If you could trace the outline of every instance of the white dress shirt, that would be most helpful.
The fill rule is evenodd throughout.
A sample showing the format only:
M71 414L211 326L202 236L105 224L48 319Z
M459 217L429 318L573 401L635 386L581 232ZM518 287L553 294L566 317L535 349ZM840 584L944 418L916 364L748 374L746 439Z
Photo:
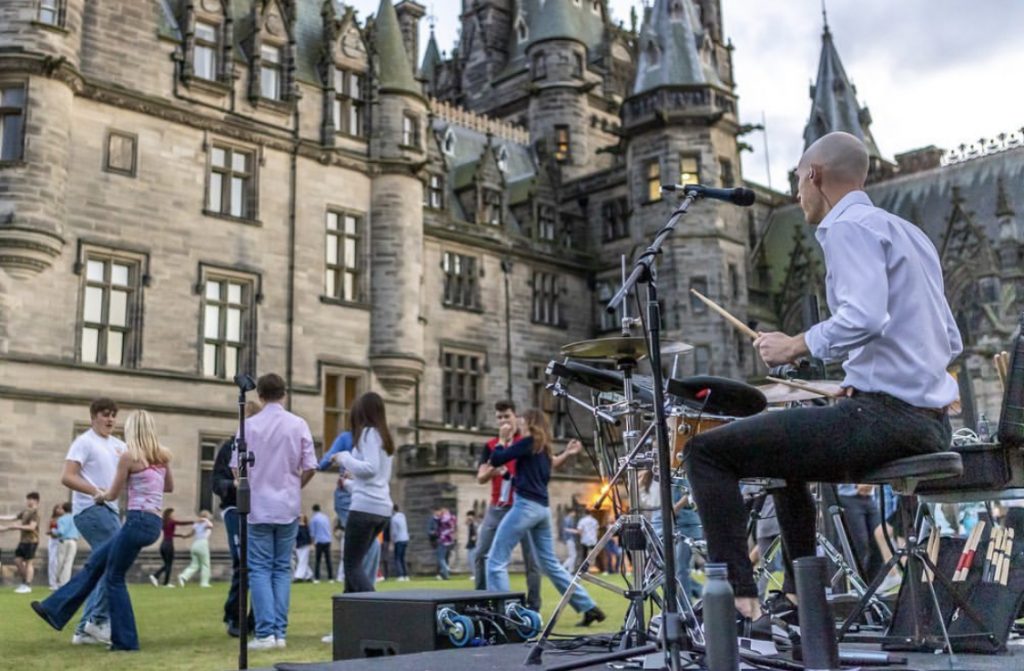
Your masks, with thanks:
M959 397L957 383L945 369L963 349L962 341L945 296L940 262L934 245L918 227L874 205L862 190L847 194L833 207L814 233L825 255L827 300L832 317L807 330L804 338L812 355L825 360L839 360L845 357L843 386L866 392L884 392L919 408L943 408Z

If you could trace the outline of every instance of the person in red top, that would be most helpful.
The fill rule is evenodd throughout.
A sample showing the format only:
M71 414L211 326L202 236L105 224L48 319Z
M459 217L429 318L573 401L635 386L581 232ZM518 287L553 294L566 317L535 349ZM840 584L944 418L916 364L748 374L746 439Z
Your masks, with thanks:
M515 461L510 462L501 468L493 469L489 464L490 456L496 451L508 446L520 437L515 431L517 417L515 403L510 400L502 400L495 403L495 421L501 435L490 440L480 456L477 478L481 485L490 483L491 489L490 503L479 527L474 569L475 585L476 590L486 590L486 562L498 525L511 508L513 501L513 479L515 472ZM526 607L539 612L541 607L541 574L529 536L524 536L520 545L526 569L527 581L527 592Z

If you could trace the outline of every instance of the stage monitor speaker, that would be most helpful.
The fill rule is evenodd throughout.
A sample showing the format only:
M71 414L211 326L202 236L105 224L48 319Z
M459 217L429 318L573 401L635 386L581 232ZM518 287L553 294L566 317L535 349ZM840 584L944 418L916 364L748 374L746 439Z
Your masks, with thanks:
M333 659L337 660L396 655L484 644L488 644L491 637L479 635L494 628L483 624L491 620L486 613L499 614L497 620L512 642L524 640L516 631L516 627L501 619L510 605L522 607L525 602L523 593L427 589L341 594L333 597ZM455 620L455 634L450 623Z

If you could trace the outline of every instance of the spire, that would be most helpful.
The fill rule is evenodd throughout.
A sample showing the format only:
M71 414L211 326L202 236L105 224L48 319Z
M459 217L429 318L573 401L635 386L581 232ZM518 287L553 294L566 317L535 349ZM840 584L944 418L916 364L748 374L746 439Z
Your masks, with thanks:
M811 87L810 95L812 102L810 117L804 131L805 149L825 134L836 131L844 131L855 135L865 143L871 158L880 159L880 153L869 129L871 121L868 108L859 106L856 96L856 89L848 77L842 64L832 38L823 3L823 20L822 47L816 83Z
M430 35L420 70L420 77L432 85L434 81L436 71L442 62L434 31L433 22L431 22L431 26Z
M646 10L639 42L640 53L633 93L638 94L662 87L701 84L722 84L713 68L703 62L698 45L703 40L703 30L692 0L656 0L654 6Z
M373 37L375 50L378 58L379 84L382 89L394 89L419 95L421 91L414 80L409 63L409 57L404 46L402 33L395 8L390 0L381 0L376 17Z

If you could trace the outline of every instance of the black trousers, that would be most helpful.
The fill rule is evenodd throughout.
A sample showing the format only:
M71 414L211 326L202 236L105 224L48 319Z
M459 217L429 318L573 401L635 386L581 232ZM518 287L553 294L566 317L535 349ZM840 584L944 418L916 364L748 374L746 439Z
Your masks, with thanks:
M314 576L316 580L320 580L320 574L321 558L326 559L327 578L330 579L334 576L332 560L330 554L331 546L331 542L315 543L315 563Z
M171 572L174 555L174 549L173 542L163 541L159 547L159 550L163 565L154 575L158 581L163 575L163 584L167 585L171 577Z
M793 560L816 554L816 510L807 482L855 482L857 475L895 459L945 450L950 445L951 429L948 418L933 411L914 407L886 394L859 394L828 407L807 407L761 413L695 436L687 444L686 461L690 484L704 528L710 562L727 564L730 581L737 596L757 597L757 589L747 551L747 514L739 489L740 478L765 477L786 479L787 487L772 491L786 556ZM787 560L784 590L795 593L791 566Z
M376 576L367 575L364 571L364 559L371 546L378 534L382 532L391 518L358 511L351 511L345 528L343 562L345 577L345 593L375 591Z

